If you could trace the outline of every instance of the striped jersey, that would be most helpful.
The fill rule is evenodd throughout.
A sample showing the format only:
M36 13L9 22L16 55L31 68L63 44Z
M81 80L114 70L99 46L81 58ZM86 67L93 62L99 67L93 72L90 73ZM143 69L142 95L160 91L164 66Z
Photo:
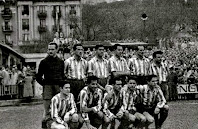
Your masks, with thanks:
M136 88L132 91L128 89L128 86L126 85L122 88L122 92L121 92L123 97L123 101L122 108L124 110L128 110L128 111L137 109L135 107L136 103L140 103L137 101L143 98L142 97L140 93L140 90Z
M86 120L90 119L88 117L88 113L84 113L82 110L82 109L87 107L89 108L94 107L96 111L100 111L102 107L102 89L101 91L98 87L93 93L89 90L88 86L85 87L81 90L79 95L80 107L83 119Z
M81 58L79 61L74 58L74 56L71 57L66 60L65 61L65 74L68 79L80 79L78 80L86 78L87 74L87 70L88 66L87 62L85 59Z
M111 72L115 72L120 71L125 72L129 71L129 68L126 60L122 57L121 56L119 60L115 55L113 56L108 60L109 62L108 61L109 65L109 71Z
M143 99L143 105L147 107L152 107L156 105L157 105L158 108L161 108L165 105L166 101L166 100L160 87L158 86L157 86L152 89L147 85L143 85L142 91Z
M137 75L144 76L149 75L149 69L150 63L148 59L146 58L141 59L137 58L130 58L128 64L129 67L131 71L132 75Z
M113 89L111 92L111 93L110 97L106 97L110 94L106 92L104 95L103 100L103 111L106 116L110 118L112 115L116 115L112 113L111 110L117 110L118 112L120 111L122 112L121 108L122 104L122 97L123 99L121 92L118 94L118 97L115 93Z
M152 62L149 69L149 73L152 75L154 75L158 76L159 82L160 83L164 81L165 83L167 80L168 72L168 68L166 63L162 62L161 63L159 66L154 62Z
M51 100L50 110L51 116L52 119L58 123L63 124L64 122L64 115L65 117L66 113L69 113L71 115L77 112L76 103L75 105L74 97L72 93L70 93L66 96L64 96L60 93L58 93L58 94L54 96Z
M88 73L93 73L93 75L99 78L107 78L109 76L108 65L108 61L106 59L102 58L102 60L98 59L96 56L92 58L88 63Z

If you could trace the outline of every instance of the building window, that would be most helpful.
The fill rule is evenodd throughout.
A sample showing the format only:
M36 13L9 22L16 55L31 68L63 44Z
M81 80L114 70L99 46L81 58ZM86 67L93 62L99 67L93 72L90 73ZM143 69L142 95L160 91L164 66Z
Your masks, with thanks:
M29 41L29 34L23 34L23 41Z
M15 65L15 61L13 57L11 57L10 60L10 66L11 66Z
M45 19L41 19L40 22L40 26L44 27L45 25L46 27L46 20Z
M76 14L75 6L74 5L70 5L70 9L71 8L69 13L71 14L69 15L75 16Z
M27 5L23 5L22 15L29 15L29 6Z
M39 11L41 12L45 12L45 6L39 6Z
M6 34L5 37L6 44L7 43L11 43L11 35L10 34Z
M11 30L11 22L9 21L5 21L3 24L5 30Z
M22 30L29 30L29 19L22 19Z

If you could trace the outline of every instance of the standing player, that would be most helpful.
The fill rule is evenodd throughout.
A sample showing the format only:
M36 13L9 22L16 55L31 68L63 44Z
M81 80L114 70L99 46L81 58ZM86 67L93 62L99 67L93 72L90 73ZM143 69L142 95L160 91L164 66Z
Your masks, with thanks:
M159 80L158 80L162 91L167 101L169 99L168 94L169 94L168 89L167 81L168 71L169 73L167 65L162 59L163 53L162 51L157 51L153 53L153 61L150 66L150 75L155 75L157 76Z
M49 114L50 103L53 96L59 93L59 87L60 83L64 78L64 62L57 56L58 46L56 43L51 42L48 46L48 56L40 62L40 63L36 77L37 82L43 86L43 90L44 114L44 118L42 124L42 128L46 127L45 121Z
M130 75L130 70L125 59L122 56L123 52L123 48L120 44L116 44L113 46L114 54L108 61L109 61L109 70L111 75L111 79L113 79L115 77L119 77L127 75Z
M78 95L85 85L86 75L87 77L87 71L88 65L86 60L82 58L84 50L82 45L80 44L75 44L73 48L74 54L74 55L66 60L65 61L65 74L67 78L70 82L71 88L71 94L72 92L76 101L78 97Z
M103 58L104 52L104 46L102 45L96 45L95 50L96 48L96 56L91 59L88 63L88 73L89 75L93 75L97 77L98 78L98 82L101 86L105 87L106 83L107 85L107 80L109 76L108 66L108 62L107 60Z
M150 64L149 59L147 59L144 55L144 47L142 46L138 46L138 50L135 58L133 57L129 59L129 63L128 64L131 71L132 76L133 75L140 76L138 77L139 81L138 82L142 84L146 83L145 80L145 76L149 75L149 68Z

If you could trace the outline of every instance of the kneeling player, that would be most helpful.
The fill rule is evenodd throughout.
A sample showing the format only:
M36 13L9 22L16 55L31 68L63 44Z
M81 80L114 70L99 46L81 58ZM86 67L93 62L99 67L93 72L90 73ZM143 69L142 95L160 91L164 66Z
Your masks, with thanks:
M107 92L104 94L103 103L104 120L103 129L107 129L107 127L111 125L111 129L118 129L120 120L123 116L123 111L121 110L122 102L121 90L122 86L122 82L120 78L114 78L114 80L112 80L112 85L107 85L106 88Z
M166 105L166 101L162 91L160 87L156 84L158 84L158 79L156 75L150 75L149 77L148 75L147 85L144 85L142 89L143 99L144 114L148 122L148 124L153 122L155 119L155 125L156 129L161 129L161 127L163 123L166 119L168 115L168 105ZM153 117L154 115L154 119ZM160 119L159 117L160 115Z
M70 93L70 85L69 83L65 83L65 84L60 86L60 93L59 93L52 98L51 103L50 111L51 115L51 119L48 123L48 128L55 129L68 129L68 128L72 129L76 129L78 126L78 118L76 105L74 99L74 97L72 93Z
M142 97L140 92L138 88L137 87L137 82L136 84L137 77L135 76L129 76L128 83L122 88L122 92L123 100L122 110L124 110L124 114L122 120L121 118L121 122L120 129L122 129L129 128L132 122L135 125L133 126L141 125L145 123L146 122L146 118L142 113L141 115L141 110L138 108L140 108L139 104L141 104Z
M99 128L102 123L103 119L103 112L101 111L102 105L101 106L102 98L102 91L98 88L97 77L95 76L89 76L87 80L87 82L88 86L85 87L81 90L79 95L80 99L80 109L81 117L80 122L81 124L85 122L88 129L94 129Z

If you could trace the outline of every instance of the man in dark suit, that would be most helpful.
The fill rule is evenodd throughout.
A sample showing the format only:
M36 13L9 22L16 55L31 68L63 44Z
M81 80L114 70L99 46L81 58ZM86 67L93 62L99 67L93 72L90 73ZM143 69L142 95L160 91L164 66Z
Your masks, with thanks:
M44 59L40 62L40 63L36 77L37 82L43 86L43 92L44 114L44 118L42 122L42 128L45 128L45 124L47 119L48 119L49 115L50 104L52 97L59 93L59 86L62 81L63 81L64 77L64 61L60 59L57 55L58 50L58 46L56 43L52 42L48 44L48 52L47 50L48 56Z

